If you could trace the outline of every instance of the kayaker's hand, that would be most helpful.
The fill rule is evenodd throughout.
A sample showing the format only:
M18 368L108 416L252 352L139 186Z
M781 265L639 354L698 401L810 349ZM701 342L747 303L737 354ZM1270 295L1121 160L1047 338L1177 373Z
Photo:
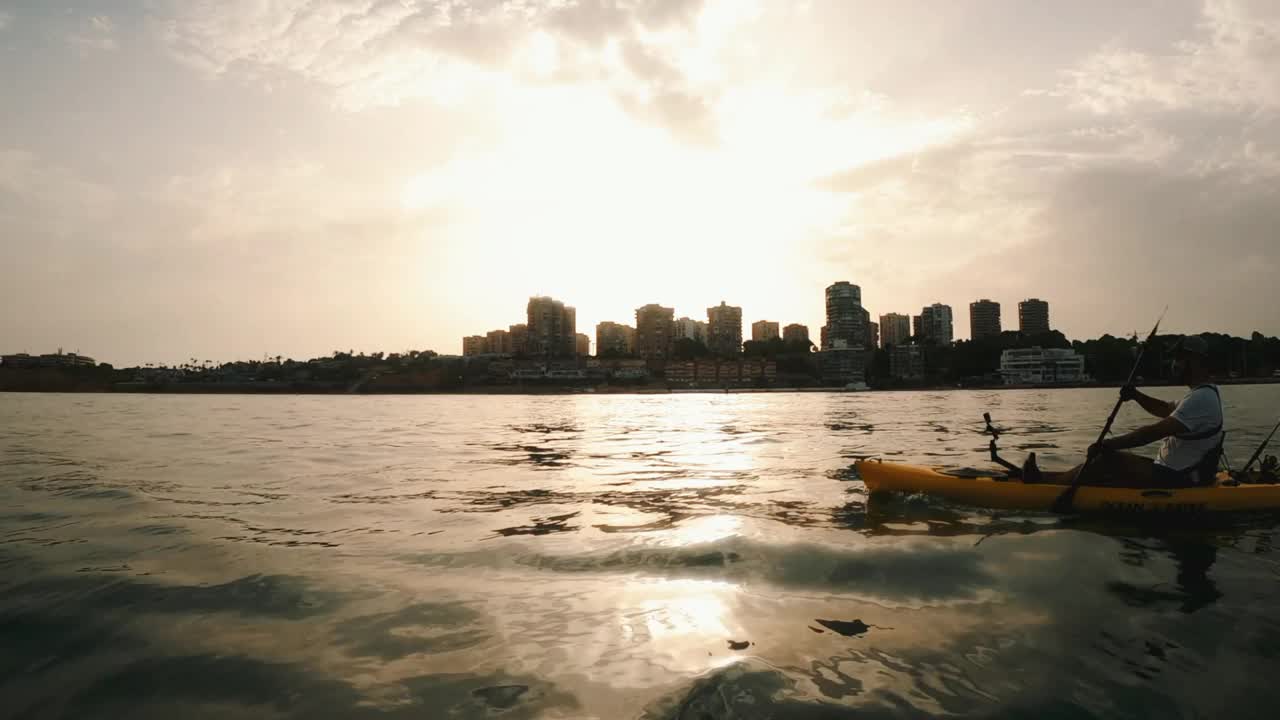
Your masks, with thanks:
M1111 447L1109 447L1108 440L1105 440L1101 442L1092 444L1087 450L1089 460L1095 459L1099 455L1113 451Z
M1129 402L1137 399L1137 394L1138 392L1136 387L1132 385L1125 385L1120 390L1120 398L1122 402Z

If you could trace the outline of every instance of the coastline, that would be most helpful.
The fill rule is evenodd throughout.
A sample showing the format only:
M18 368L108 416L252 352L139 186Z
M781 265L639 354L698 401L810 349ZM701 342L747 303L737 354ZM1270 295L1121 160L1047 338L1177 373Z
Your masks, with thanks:
M135 394L300 395L347 395L370 396L397 395L686 395L721 394L833 393L940 392L963 390L999 391L1004 390L1055 390L1121 387L1121 383L1015 385L969 385L947 384L872 388L851 390L840 387L749 387L707 388L673 387L656 385L614 386L535 385L491 386L481 385L457 388L395 388L353 390L337 385L285 383L181 383L167 384L117 383L112 385L60 387L0 388L0 392L97 394L104 393ZM1220 385L1267 385L1280 384L1280 378L1232 378L1214 381ZM1177 387L1175 382L1144 383L1142 387Z

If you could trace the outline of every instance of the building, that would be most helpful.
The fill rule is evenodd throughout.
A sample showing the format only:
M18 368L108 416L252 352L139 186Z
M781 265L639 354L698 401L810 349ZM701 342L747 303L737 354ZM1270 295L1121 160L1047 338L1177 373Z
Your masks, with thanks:
M860 347L849 348L843 347L828 349L821 351L818 356L821 375L824 382L830 384L846 385L852 383L865 382L868 351Z
M709 386L713 386L717 384L719 377L719 362L713 359L704 358L696 361L696 369L695 373L696 382L700 385Z
M1048 333L1051 329L1049 318L1049 306L1047 302L1036 298L1030 298L1019 303L1018 309L1019 315L1019 331L1025 335L1034 335Z
M720 305L708 308L707 337L706 345L712 353L720 355L735 355L741 352L742 340L742 311L740 307L729 306L723 300Z
M778 339L780 338L779 322L760 320L752 324L752 341L761 342Z
M705 344L707 339L707 323L686 317L683 317L675 321L674 328L674 339L689 339Z
M810 344L809 330L807 326L793 323L788 325L783 328L783 339L787 344L798 343Z
M635 358L607 358L596 360L595 374L617 380L625 380L629 381L646 379L649 375L646 360ZM587 361L590 368L591 361Z
M674 323L674 310L654 303L636 309L636 325L634 345L634 352L645 359L666 359L670 352L673 337Z
M33 356L26 353L22 353L0 356L0 364L6 367L13 368L71 367L93 367L97 364L93 358L75 353L64 353L60 347L57 352Z
M0 356L0 364L7 368L30 368L39 366L39 358L32 356L27 353L18 353L14 354Z
M575 344L576 356L583 357L590 355L590 337L583 333L575 333Z
M635 351L634 347L636 331L634 327L607 321L596 324L596 356L607 354L614 355L632 355Z
M499 329L488 332L486 336L486 342L487 352L497 354L513 354L512 336L509 331Z
M950 306L939 303L923 308L921 314L915 318L916 324L916 337L924 342L935 345L944 346L950 345L954 338L952 311Z
M1000 372L1006 385L1079 383L1087 380L1084 370L1084 357L1072 349L1044 349L1037 347L1025 349L1011 349L1003 351L1001 358Z
M839 281L826 288L826 323L821 332L821 346L822 350L865 347L867 336L866 325L869 321L869 314L861 305L861 288L846 281Z
M880 340L879 333L879 327L878 323L868 320L866 324L867 331L866 342L866 349L873 350L878 348Z
M881 346L886 348L906 344L912 335L911 326L911 320L909 316L896 313L890 313L879 316L879 327Z
M528 354L528 328L526 324L517 324L509 326L508 331L510 337L511 349L512 354L517 355L524 355Z
M488 352L488 344L486 336L473 335L475 336L467 336L463 338L463 356L474 356L484 354Z
M576 310L550 297L539 296L530 298L527 307L528 324L527 353L534 356L545 357L573 357L576 353Z
M925 366L923 349L919 345L907 343L894 345L889 351L890 374L893 378L909 380L923 379L925 372Z
M696 376L696 362L692 361L667 361L664 370L664 375L667 382L672 385L691 385L695 382Z
M977 340L990 337L998 337L1001 332L1001 307L999 303L985 299L981 299L970 304L970 336L972 340Z

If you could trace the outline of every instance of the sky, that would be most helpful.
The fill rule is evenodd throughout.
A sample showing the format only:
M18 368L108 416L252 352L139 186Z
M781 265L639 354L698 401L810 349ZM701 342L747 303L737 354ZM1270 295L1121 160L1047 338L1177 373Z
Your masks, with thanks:
M576 307L579 332L605 320L634 323L634 308L655 301L699 320L721 299L743 307L745 319L823 325L823 287L839 279L858 283L872 316L943 302L955 307L957 338L968 337L968 303L982 297L1002 302L1005 328L1016 327L1016 303L1032 295L1050 301L1053 326L1076 338L1145 331L1166 304L1165 331L1280 332L1280 3L1269 0L1025 2L1021 0L278 0L0 0L0 352L76 350L114 364L318 356L337 350L461 352L461 337L523 321L527 297L546 293Z

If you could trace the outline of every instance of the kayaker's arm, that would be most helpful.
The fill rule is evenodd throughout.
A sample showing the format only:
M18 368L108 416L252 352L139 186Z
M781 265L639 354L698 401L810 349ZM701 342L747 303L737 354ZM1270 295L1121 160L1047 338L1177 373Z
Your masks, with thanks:
M1134 400L1146 411L1153 416L1161 418L1168 418L1176 408L1176 404L1147 395L1131 386L1127 386L1121 390L1121 397L1125 400Z
M1103 450L1124 450L1143 446L1163 439L1169 436L1188 433L1188 429L1178 419L1171 417L1167 417L1160 421L1125 434L1106 439L1101 444Z

